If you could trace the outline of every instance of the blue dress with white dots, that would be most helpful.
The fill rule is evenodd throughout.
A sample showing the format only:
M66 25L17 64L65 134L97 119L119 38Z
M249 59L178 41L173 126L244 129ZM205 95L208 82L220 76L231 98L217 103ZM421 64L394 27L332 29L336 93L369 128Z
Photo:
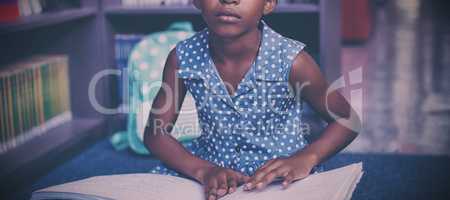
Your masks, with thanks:
M229 94L219 74L209 53L208 38L209 32L206 28L187 39L178 43L176 47L179 68L176 75L183 81L195 100L201 132L201 136L184 146L195 155L223 167L230 168L251 176L257 169L267 161L275 158L289 156L306 146L308 141L304 138L305 130L302 121L302 100L295 97L288 81L290 69L294 58L305 47L303 43L284 37L273 30L262 20L259 27L262 31L262 39L257 58L243 78L233 96ZM182 175L164 165L160 164L152 169L150 173L157 173L178 176Z

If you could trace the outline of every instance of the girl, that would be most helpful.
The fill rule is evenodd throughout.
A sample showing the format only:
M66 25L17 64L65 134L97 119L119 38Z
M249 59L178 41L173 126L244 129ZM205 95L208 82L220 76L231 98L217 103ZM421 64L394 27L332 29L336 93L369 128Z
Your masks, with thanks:
M204 185L206 199L216 199L235 191L238 185L245 183L245 190L261 189L275 180L282 179L284 187L293 181L304 178L314 171L316 166L348 145L358 134L347 126L359 125L358 119L350 121L354 124L339 124L336 115L345 118L353 116L354 112L344 98L337 92L327 93L327 84L314 60L303 50L305 45L299 42L282 36L271 29L261 18L274 10L277 0L194 0L194 5L200 10L207 27L190 38L177 44L168 57L163 73L163 84L154 100L145 133L144 140L147 148L164 163L156 167L151 172L193 178ZM179 109L187 91L193 95L196 104L202 135L185 147L168 134L177 118ZM302 133L301 109L303 98L329 123L320 138L308 145Z

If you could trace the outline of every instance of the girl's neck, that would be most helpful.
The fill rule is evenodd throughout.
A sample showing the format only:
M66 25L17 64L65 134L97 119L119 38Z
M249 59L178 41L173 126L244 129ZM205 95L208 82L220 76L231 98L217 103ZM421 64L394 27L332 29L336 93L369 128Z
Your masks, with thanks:
M211 34L210 41L209 39L211 49L211 53L216 63L222 63L226 65L228 63L239 63L247 61L250 57L251 60L257 53L260 45L261 37L261 31L258 27L248 32L237 37L231 38L226 38L218 37L217 35Z

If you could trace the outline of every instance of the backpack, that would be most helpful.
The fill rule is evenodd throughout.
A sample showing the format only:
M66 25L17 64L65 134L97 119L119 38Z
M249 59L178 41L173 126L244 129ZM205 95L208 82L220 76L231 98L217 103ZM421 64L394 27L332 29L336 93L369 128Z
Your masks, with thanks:
M131 51L127 66L128 84L128 96L127 129L114 134L110 139L110 141L116 150L122 150L130 147L135 153L146 155L150 154L143 142L144 129L148 119L152 103L161 85L162 77L162 73L166 59L171 49L175 47L178 42L191 37L194 33L191 22L175 22L169 26L167 30L153 33L143 38ZM192 95L188 92L185 97L180 113L174 127L170 134L184 145L188 143L193 139L199 136L200 133L196 108Z

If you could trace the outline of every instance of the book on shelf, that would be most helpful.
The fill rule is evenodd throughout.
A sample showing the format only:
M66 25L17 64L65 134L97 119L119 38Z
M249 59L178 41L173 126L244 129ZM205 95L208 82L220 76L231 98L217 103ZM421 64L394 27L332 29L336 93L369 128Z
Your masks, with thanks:
M81 6L79 0L0 0L0 23L14 22L22 16L29 16L44 13L51 12L55 12L64 10L80 8Z
M33 14L37 14L42 13L42 9L41 0L29 0L30 4L30 8L31 8Z
M41 0L4 0L0 2L0 23L3 22L12 22L16 20L21 16L29 16L33 14L38 14L42 13L42 9Z
M127 85L126 82L128 81L127 74L127 68L129 56L133 49L135 45L139 43L146 35L140 34L115 34L115 56L116 68L121 71L122 76L118 77L118 87L117 85L119 103L123 106L127 105L125 94Z
M29 16L34 14L38 14L42 13L42 4L41 6L42 0L15 0L15 2L17 2L19 10L19 15L22 16Z
M33 12L33 11L29 0L18 0L20 15L23 16L28 16L34 13Z
M4 153L13 148L37 136L58 125L71 120L71 116L69 92L68 61L67 56L61 55L48 55L46 56L38 56L9 65L1 68L0 75L0 86L1 92L0 105L0 154Z
M0 2L0 23L9 22L16 20L20 15L19 6L17 0L6 0Z
M189 179L172 176L153 174L121 174L119 175L112 175L98 176L67 183L46 188L33 192L31 199L36 200L63 199L93 200L116 199L152 200L169 199L175 199L198 200L205 199L203 187L198 183ZM270 200L274 199L293 200L301 199L306 200L350 200L353 193L363 173L362 163L355 163L339 168L319 173L313 174L301 180L295 181L287 189L282 189L280 182L271 184L263 190L257 191L244 191L242 186L235 192L220 198L224 200Z

